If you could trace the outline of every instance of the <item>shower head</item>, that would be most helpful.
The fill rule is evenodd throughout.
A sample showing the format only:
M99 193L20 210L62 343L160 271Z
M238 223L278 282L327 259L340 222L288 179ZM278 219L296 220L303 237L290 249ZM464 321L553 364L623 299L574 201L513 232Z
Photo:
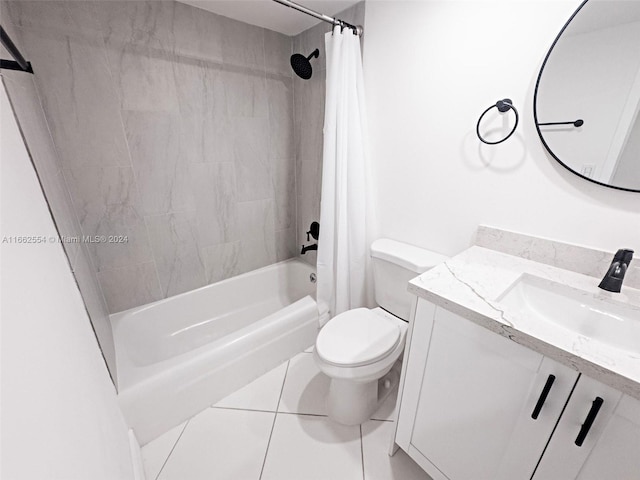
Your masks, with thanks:
M301 78L307 80L311 78L312 74L312 67L310 61L311 58L319 58L319 50L315 49L307 58L304 55L297 53L291 56L290 61L292 67L295 73Z

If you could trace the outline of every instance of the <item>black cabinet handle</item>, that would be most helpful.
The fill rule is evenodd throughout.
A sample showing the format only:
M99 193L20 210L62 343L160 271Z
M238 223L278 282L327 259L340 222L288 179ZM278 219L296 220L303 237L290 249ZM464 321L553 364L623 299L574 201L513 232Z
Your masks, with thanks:
M539 398L531 415L531 419L537 419L551 389L556 377L554 375L550 374L547 379Z
M596 397L592 404L592 406L586 418L584 423L581 428L575 441L575 445L582 446L583 443L603 403L603 399L600 397Z

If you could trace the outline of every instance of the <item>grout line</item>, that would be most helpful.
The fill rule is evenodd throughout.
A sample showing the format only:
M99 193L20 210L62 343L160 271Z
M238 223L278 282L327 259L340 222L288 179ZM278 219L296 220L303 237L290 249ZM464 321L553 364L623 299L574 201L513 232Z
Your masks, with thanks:
M221 409L227 410L242 411L248 411L266 413L277 413L276 411L272 410L255 409L251 408L228 407L226 407L213 405L208 408Z
M328 415L324 414L301 413L295 412L285 412L281 411L276 413L288 415L307 416L316 417L328 418Z
M290 358L287 362L287 366L285 370L285 374L283 378L282 387L281 385L281 390L276 408L276 412L278 412L282 397L284 389L285 384L287 379L289 367L290 367L290 363L291 359Z
M395 420L387 419L382 419L370 418L369 421L373 421L384 422L393 423L394 421Z
M299 190L298 179L299 174L298 169L298 153L296 133L300 131L296 127L296 94L295 81L292 74L291 81L291 121L292 119L291 130L292 135L291 142L291 153L293 161L294 189L294 219L293 223L295 242L295 251L297 257L298 234L299 224L299 220L298 216L300 208L299 207L299 199L298 194ZM294 37L290 37L290 57L294 52Z
M166 458L160 470L154 480L158 480L164 468L173 452L187 427L191 420L192 419L190 419L186 421L184 426L178 437Z
M361 458L362 476L363 480L365 480L365 475L364 458L363 439L362 428L362 424L359 425L360 440Z
M260 474L258 480L261 480L264 470L266 464L266 460L268 455L270 444L275 426L276 421L278 413L277 411L279 407L284 389L285 384L290 364L290 360L288 360L287 365L282 383L281 389L273 421L271 430L269 436L261 469Z
M271 429L268 440L260 473L258 480L261 480L264 470L265 464L266 466L266 461L268 454L271 440L275 426L275 424L277 417L277 413L275 413Z
M159 289L162 299L168 298L164 289L162 281L161 281L157 265L159 264L156 260L156 253L155 253L151 243L151 236L149 232L147 217L142 216L142 223L144 226L144 230L146 234L147 245L149 246L149 250L151 254L151 259L150 263L152 263L154 268L155 276L156 281L157 279ZM135 182L137 181L135 171L133 171L134 181ZM137 189L137 182L136 187Z

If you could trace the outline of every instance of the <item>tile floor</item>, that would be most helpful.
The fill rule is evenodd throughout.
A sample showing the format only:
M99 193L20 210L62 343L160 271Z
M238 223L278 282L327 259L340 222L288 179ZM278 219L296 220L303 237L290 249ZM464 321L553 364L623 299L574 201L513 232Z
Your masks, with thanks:
M324 400L330 380L317 369L309 349L269 372L250 384L143 447L142 452L147 480L426 480L430 478L400 449L393 458L388 456L395 396L394 391L371 419L360 426L343 426L330 421L326 415Z

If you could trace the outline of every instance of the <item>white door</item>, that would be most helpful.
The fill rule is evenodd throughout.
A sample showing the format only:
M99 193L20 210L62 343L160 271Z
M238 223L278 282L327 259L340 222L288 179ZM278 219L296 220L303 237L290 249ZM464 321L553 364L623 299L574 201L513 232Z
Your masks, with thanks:
M575 383L578 373L484 328L441 308L436 308L430 338L413 338L411 343L429 341L410 442L409 452L435 478L447 478L451 480L529 480ZM410 356L409 362L420 361ZM421 351L412 348L411 353Z
M605 479L626 480L640 480L640 402L592 379L582 375L579 380L546 451L534 476L534 480L601 480Z

